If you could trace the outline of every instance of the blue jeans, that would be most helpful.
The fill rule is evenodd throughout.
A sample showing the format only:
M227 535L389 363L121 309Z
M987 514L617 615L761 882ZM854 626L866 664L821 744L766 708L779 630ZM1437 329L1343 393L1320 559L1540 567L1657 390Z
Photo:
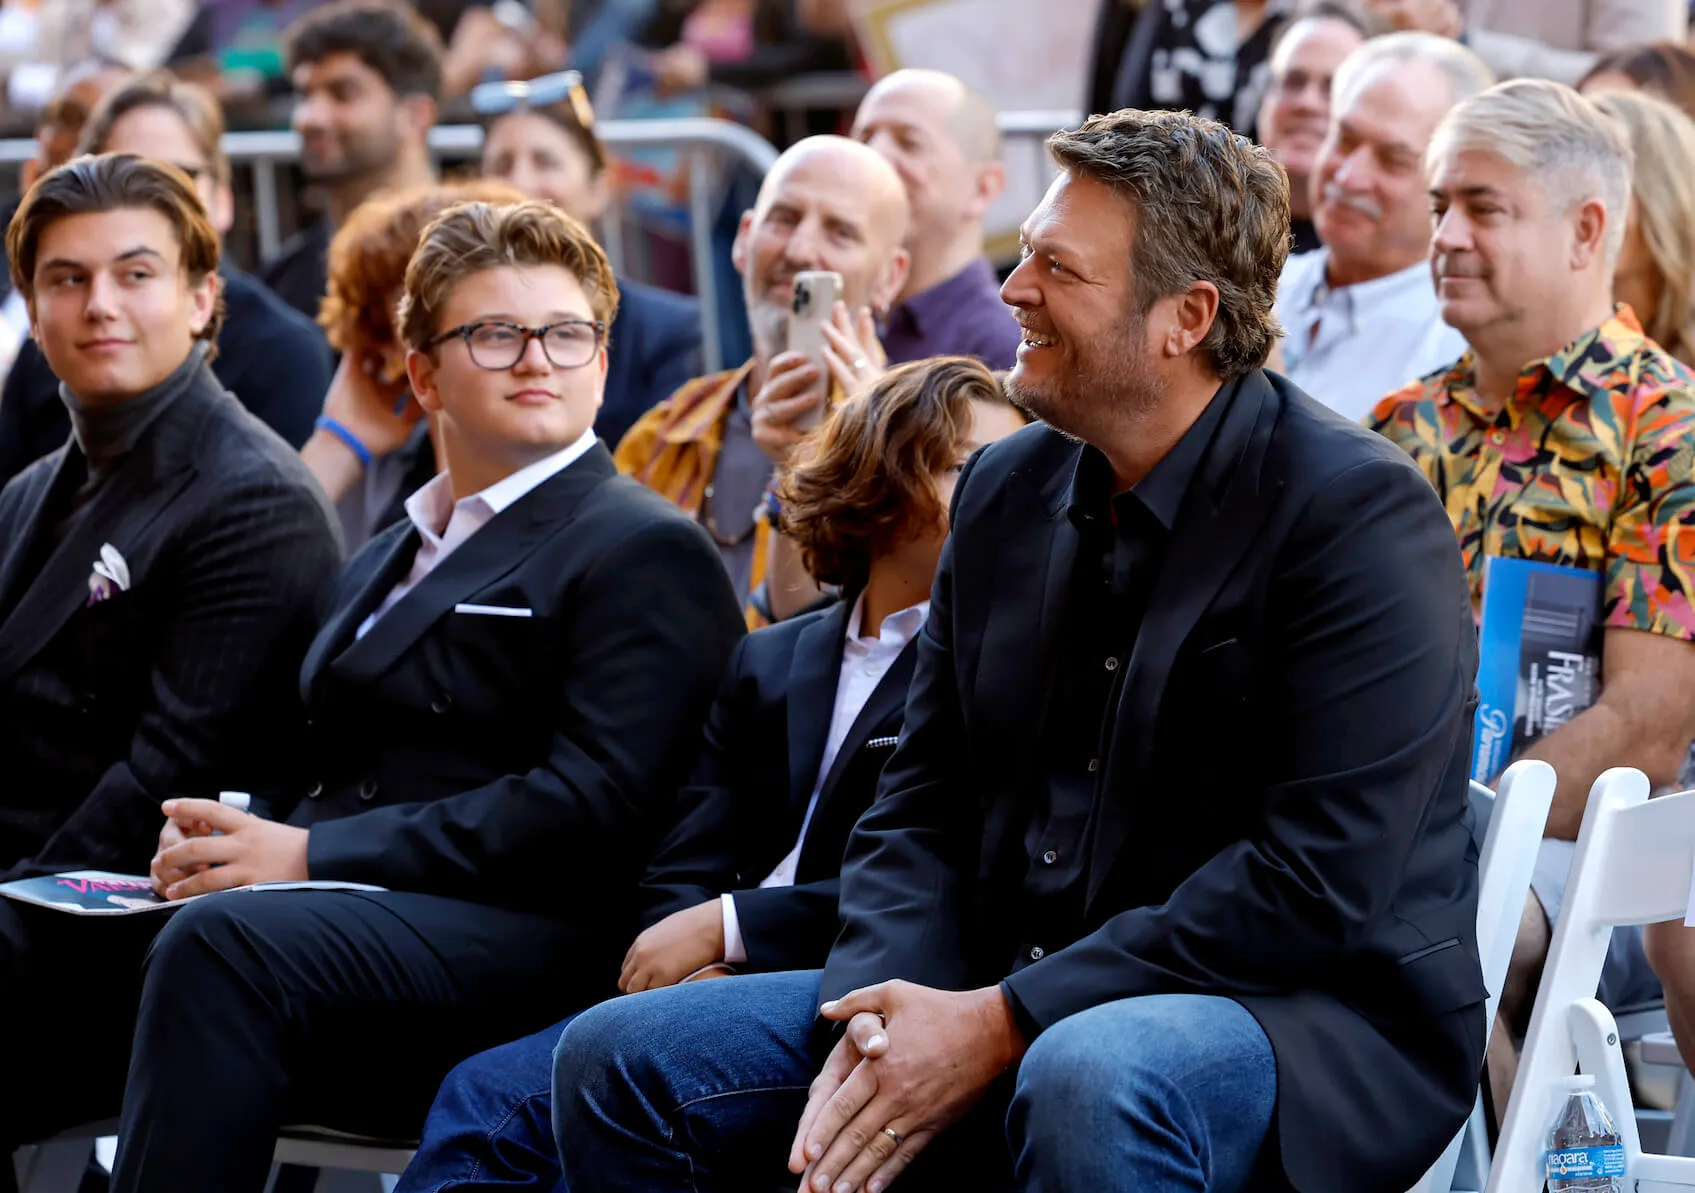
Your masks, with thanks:
M973 1114L940 1136L895 1184L897 1192L1011 1186L1034 1193L1232 1191L1246 1186L1270 1126L1277 1092L1272 1048L1254 1018L1236 1002L1216 997L1165 995L1120 1000L1074 1015L1044 1032L1029 1049L1010 1089L993 1088ZM573 1193L776 1189L783 1179L788 1148L818 1065L816 1023L818 972L737 977L662 989L603 1003L574 1018L560 1040L554 1068L555 1126L566 1184Z
M565 1193L552 1128L552 1077L554 1049L568 1020L538 1033L472 1056L457 1066L446 1077L430 1109L416 1154L397 1185L395 1193L431 1193L478 1189L526 1189Z

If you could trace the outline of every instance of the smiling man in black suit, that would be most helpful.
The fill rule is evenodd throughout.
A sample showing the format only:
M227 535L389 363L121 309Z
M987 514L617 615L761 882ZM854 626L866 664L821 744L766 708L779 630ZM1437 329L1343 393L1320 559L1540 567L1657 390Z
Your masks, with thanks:
M691 984L603 1003L572 1020L557 1048L555 1123L570 1193L763 1188L804 1170L809 1193L888 1187L1234 1193L1262 1175L1306 1193L1391 1193L1411 1186L1469 1114L1481 1065L1485 991L1475 948L1477 869L1465 812L1477 652L1467 587L1447 516L1417 469L1261 367L1277 333L1271 306L1290 237L1285 176L1263 149L1189 114L1121 110L1049 140L1061 173L1024 227L1025 256L1002 290L1025 329L1011 395L1044 421L980 452L962 476L918 654L901 743L850 840L841 878L842 931L823 970Z
M344 568L301 673L314 782L286 820L269 820L201 800L172 801L153 877L170 899L261 881L323 879L375 884L385 891L218 895L176 911L147 959L113 1185L121 1193L257 1193L265 1186L276 1130L292 1117L399 1138L416 1132L443 1073L467 1055L555 1020L613 985L637 918L637 883L743 623L712 541L693 520L617 471L592 429L607 369L605 339L618 299L607 260L584 228L547 204L452 206L427 228L407 272L401 317L412 393L437 418L448 469L407 500L408 519L372 541Z
M66 444L22 471L0 497L0 879L87 868L143 873L155 848L161 802L174 795L215 796L220 786L241 787L262 798L286 790L292 753L297 755L295 674L313 628L313 604L340 559L334 514L294 452L223 389L208 364L219 323L217 236L188 176L173 167L127 155L77 158L37 181L7 230L8 259L41 350L58 376L74 434ZM11 1181L10 1148L47 1132L116 1111L139 962L156 917L110 922L81 920L7 901L0 904L0 1051L19 1080L0 1083L0 1189Z

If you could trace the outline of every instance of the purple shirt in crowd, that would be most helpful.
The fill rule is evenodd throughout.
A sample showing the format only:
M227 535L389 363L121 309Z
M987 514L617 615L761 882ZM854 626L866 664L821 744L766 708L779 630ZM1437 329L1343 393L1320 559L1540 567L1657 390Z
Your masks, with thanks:
M1011 368L1022 335L1010 308L1001 300L997 278L987 261L979 257L957 274L906 300L891 311L882 339L890 365L941 355L963 355L977 357L993 370Z

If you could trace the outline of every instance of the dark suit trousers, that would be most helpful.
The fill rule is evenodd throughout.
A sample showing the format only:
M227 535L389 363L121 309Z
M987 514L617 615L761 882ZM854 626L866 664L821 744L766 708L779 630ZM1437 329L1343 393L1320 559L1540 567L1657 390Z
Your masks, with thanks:
M157 915L105 918L79 917L0 899L0 1080L0 1190L11 1187L10 1154L15 1148L69 1128L117 1116L128 1064L128 1044L139 992L141 962L150 941L165 922Z
M617 970L609 949L586 950L582 933L557 919L410 893L236 892L191 904L173 916L146 960L112 1188L119 1193L258 1193L265 1185L278 1126L306 1122L389 1137L415 1138L442 1078L456 1062L521 1033L535 1031L609 990Z

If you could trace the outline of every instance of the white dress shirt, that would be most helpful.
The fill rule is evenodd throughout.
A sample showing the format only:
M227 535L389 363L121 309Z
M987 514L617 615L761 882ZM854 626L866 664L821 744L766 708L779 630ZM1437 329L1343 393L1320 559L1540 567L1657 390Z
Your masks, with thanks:
M380 606L359 625L356 637L361 639L382 616L416 586L450 554L497 515L577 460L593 446L597 439L591 428L569 446L521 469L481 491L453 502L450 474L441 472L406 499L404 509L420 536L420 543L410 573L389 592Z
M805 838L825 781L850 730L885 673L921 629L929 611L928 599L884 618L878 637L861 637L864 600L863 592L852 609L844 642L835 701L822 758L798 838L790 851L758 886L765 887L793 886ZM726 962L734 964L747 960L732 894L721 895Z
M1428 262L1421 262L1391 275L1334 289L1326 281L1328 251L1324 248L1290 257L1280 278L1275 313L1286 333L1282 346L1288 377L1314 398L1354 422L1366 417L1380 400L1411 381L1455 362L1468 347L1460 333L1442 322Z

